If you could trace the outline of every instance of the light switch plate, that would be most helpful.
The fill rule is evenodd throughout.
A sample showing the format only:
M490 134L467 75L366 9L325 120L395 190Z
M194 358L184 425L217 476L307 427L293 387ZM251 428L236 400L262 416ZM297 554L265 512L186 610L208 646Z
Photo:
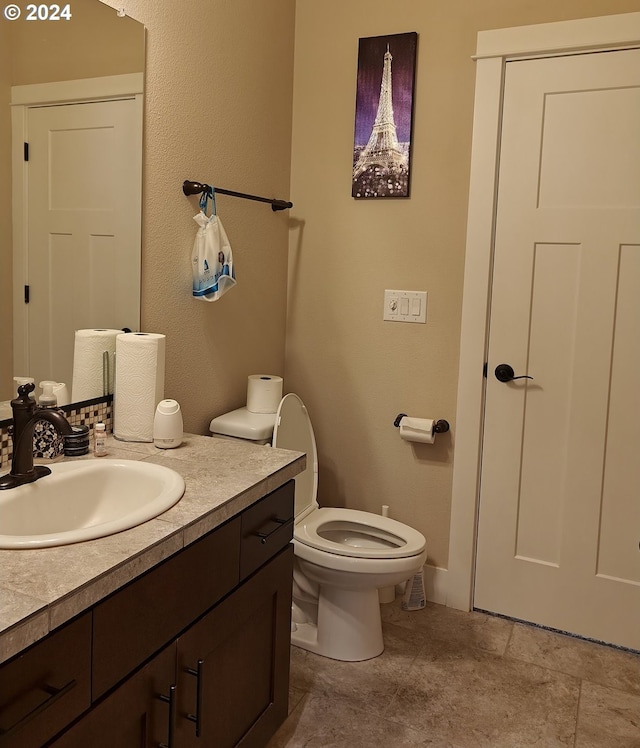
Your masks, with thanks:
M390 321L414 323L426 323L427 291L385 290L384 299L383 320Z

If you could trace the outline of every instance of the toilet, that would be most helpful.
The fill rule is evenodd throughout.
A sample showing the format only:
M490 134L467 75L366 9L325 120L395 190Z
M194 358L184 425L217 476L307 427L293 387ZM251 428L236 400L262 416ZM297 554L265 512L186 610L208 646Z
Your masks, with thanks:
M213 419L209 429L214 436L243 439L275 447L305 452L307 456L307 469L295 478L295 518L293 538L294 554L294 569L291 642L296 646L323 656L342 661L362 661L378 656L384 650L378 589L402 583L421 570L426 560L426 540L421 533L398 521L368 512L339 508L320 508L317 502L318 468L315 436L305 405L297 395L290 393L283 397L275 414L257 414L241 408Z

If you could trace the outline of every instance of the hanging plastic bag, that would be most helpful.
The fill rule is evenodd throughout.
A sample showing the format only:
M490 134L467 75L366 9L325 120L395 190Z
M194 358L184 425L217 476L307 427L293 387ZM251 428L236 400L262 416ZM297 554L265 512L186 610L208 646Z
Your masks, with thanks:
M213 191L203 193L200 202L200 211L194 218L199 227L194 243L192 255L193 287L193 296L204 301L215 301L236 284L231 247L220 218L216 214L215 195ZM212 212L210 217L206 215L209 195L212 199Z

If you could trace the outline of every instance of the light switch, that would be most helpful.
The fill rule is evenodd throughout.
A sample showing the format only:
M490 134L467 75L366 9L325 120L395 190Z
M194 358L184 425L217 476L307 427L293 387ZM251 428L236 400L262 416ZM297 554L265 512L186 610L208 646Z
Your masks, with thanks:
M389 321L417 323L426 323L427 291L419 291L385 290L384 299L383 319Z

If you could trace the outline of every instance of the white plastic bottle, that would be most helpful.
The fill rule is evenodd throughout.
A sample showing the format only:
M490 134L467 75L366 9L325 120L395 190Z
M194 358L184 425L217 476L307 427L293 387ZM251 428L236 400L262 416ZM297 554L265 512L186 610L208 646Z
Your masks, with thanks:
M53 390L55 382L46 380L39 383L44 393L39 396L38 401L41 406L49 408L55 408L57 405L57 398Z
M94 432L94 452L95 456L105 456L107 453L107 449L106 442L107 444L106 425L102 422L95 423Z

